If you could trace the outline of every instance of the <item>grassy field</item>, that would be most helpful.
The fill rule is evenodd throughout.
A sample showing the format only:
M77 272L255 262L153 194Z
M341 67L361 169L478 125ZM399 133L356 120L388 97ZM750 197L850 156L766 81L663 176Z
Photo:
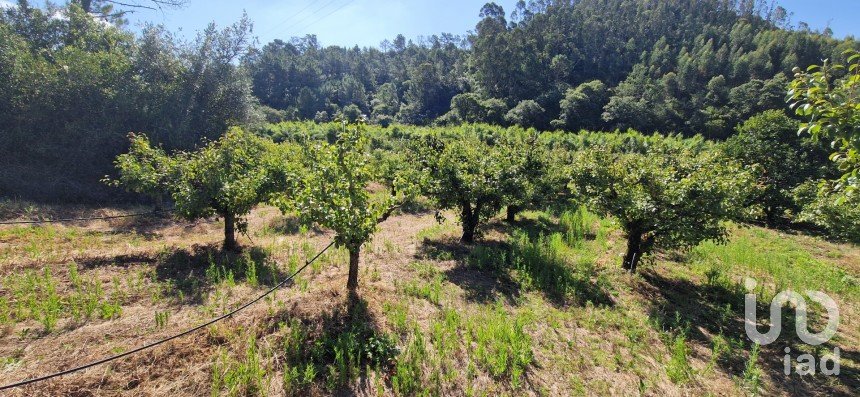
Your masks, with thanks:
M860 321L860 248L772 230L734 226L728 245L703 244L686 253L660 253L635 276L619 269L624 243L615 224L582 211L573 210L560 214L527 211L514 226L495 220L485 230L481 242L472 246L459 245L457 224L436 222L433 213L400 214L384 222L374 241L362 251L359 300L350 305L345 292L347 252L331 249L287 287L233 317L197 333L107 365L12 391L8 395L273 395L293 394L422 395L658 395L662 396L741 395L850 395L860 389ZM0 384L63 369L121 352L192 327L249 300L279 282L330 241L330 232L301 227L271 207L254 210L241 255L220 252L221 224L216 219L194 223L155 218L134 218L60 225L0 226ZM783 333L774 344L754 348L743 331L744 278L756 278L760 322L773 294L784 289L824 291L838 301L841 317L837 337L818 347L803 345L796 336L788 308ZM841 357L840 376L783 374L786 346L794 357L807 352L818 358L838 346ZM18 207L4 212L6 219L26 212L54 216L92 213L92 209ZM820 327L826 320L813 305L812 323ZM138 209L98 209L98 214L133 212Z

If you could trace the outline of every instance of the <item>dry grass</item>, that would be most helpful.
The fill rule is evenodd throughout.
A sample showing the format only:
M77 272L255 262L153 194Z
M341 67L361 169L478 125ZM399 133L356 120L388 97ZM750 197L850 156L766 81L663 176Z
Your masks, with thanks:
M788 236L761 229L739 229L726 252L707 245L686 256L662 255L636 277L621 272L618 265L623 247L618 230L609 222L588 217L585 237L571 243L557 219L542 213L527 213L516 228L497 221L489 226L481 243L467 248L458 244L456 224L437 225L431 213L392 216L362 253L359 304L351 303L345 293L346 255L339 249L326 254L288 287L217 326L105 366L9 392L14 396L97 395L315 394L562 395L746 395L754 391L747 365L750 347L743 334L741 309L730 288L745 275L760 276L768 286L820 279L819 266L833 267L857 280L860 249L804 236ZM0 227L0 297L13 310L25 289L28 271L40 276L48 268L61 311L35 304L34 316L25 301L18 316L0 324L0 373L4 383L63 369L127 350L200 323L259 294L329 242L329 232L303 228L271 207L256 209L249 219L250 236L241 236L244 255L226 255L217 250L222 225L215 219L195 223L149 218L43 226ZM839 337L832 342L842 349L843 376L784 377L780 347L763 348L757 366L761 372L758 392L764 395L847 395L858 387L857 285L833 286L843 314ZM744 245L793 252L786 261L805 261L803 271L776 272L745 264L734 249ZM79 290L74 277L101 285L100 302L120 306L121 314L107 319L97 314L76 319L71 314ZM354 342L362 346L353 352L358 365L338 361L335 352ZM27 217L22 204L1 214L6 218ZM41 315L56 313L56 326L46 331ZM308 383L301 380L308 367L317 372ZM724 272L714 282L715 256ZM56 207L47 211L53 216L70 213ZM386 355L387 337L398 349ZM70 209L73 214L91 214L92 209ZM98 210L109 215L123 210Z

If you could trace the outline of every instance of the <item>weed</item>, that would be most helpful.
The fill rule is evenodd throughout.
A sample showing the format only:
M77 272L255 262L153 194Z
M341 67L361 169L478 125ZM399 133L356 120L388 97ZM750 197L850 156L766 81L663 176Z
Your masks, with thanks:
M259 285L259 282L257 274L257 269L256 262L252 259L247 251L243 255L243 261L246 266L245 277L246 275L246 280L251 286L255 287Z
M457 229L454 224L447 222L442 223L438 223L431 226L423 229L417 232L416 237L417 241L435 240L443 236L453 232Z
M404 396L416 394L421 385L422 364L427 354L425 348L424 337L420 330L416 330L411 335L410 339L402 353L398 356L391 379L392 387L397 395Z
M492 376L498 378L507 375L511 380L512 385L516 388L525 369L532 361L531 338L524 331L525 318L519 317L512 318L500 307L493 310L484 312L473 318L469 325L470 331L476 345L474 353L479 364L489 371Z
M581 303L590 301L601 302L605 300L603 290L607 287L607 283L597 272L593 264L594 256L593 252L580 256L578 251L573 251L565 242L565 238L557 232L547 237L542 235L532 239L526 232L518 230L509 238L512 247L508 261L504 260L504 256L494 263L503 263L514 271L514 278L527 288L539 289L555 301L564 301L571 297Z
M444 279L444 275L438 274L429 282L408 281L401 286L403 293L407 295L425 299L438 306L440 303L442 288L442 283Z
M0 325L8 324L12 322L12 312L7 297L0 297Z
M352 320L341 326L335 324L326 326L323 333L314 338L302 324L297 321L281 324L281 328L285 333L282 343L285 363L284 386L289 393L298 393L321 377L327 389L333 391L372 369L388 368L392 363L397 353L394 340L384 333L378 333L365 322ZM359 308L357 313L352 313L353 319L361 318L363 308Z
M56 290L56 281L52 278L51 273L49 268L45 268L42 282L40 287L41 291L41 299L39 304L40 308L40 320L43 325L46 332L51 332L56 325L61 309L61 305L60 298Z
M418 261L412 262L409 266L415 270L420 278L425 279L430 279L440 273L439 269L431 262Z
M100 304L99 310L100 308L101 318L107 320L118 318L122 315L122 307L118 302L114 301L105 301Z
M386 302L383 305L383 311L386 313L388 320L392 325L395 331L401 333L406 333L408 326L407 321L408 323L407 315L408 309L403 302L392 303Z
M761 379L762 371L758 363L758 358L760 350L760 346L756 342L750 352L748 360L745 366L742 377L744 386L752 395L758 395L761 384Z
M249 395L267 395L268 381L266 377L265 355L258 350L256 337L249 335L247 343L247 347L243 359L233 359L223 350L212 367L212 396L218 396L222 390L229 396Z
M565 242L572 247L577 247L581 246L586 237L591 231L591 227L597 219L595 215L586 211L584 207L580 206L576 210L563 212L559 218L559 223L563 230Z
M693 371L688 358L689 350L687 346L686 337L684 333L681 333L675 337L671 349L671 357L666 370L670 380L677 384L682 384L687 382L692 378Z
M167 311L162 312L156 311L155 314L155 319L156 329L162 329L166 327L169 321L170 313L171 312Z

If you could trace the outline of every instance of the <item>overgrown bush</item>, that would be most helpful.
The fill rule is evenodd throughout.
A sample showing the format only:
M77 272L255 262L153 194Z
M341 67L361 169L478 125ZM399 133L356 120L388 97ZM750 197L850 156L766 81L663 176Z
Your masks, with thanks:
M819 179L827 175L827 153L819 143L797 134L798 122L789 118L781 110L770 110L754 116L737 127L736 134L728 139L724 145L727 155L749 168L755 168L758 188L749 204L759 207L762 214L761 218L770 225L787 222L801 209L794 201L791 190L807 180Z

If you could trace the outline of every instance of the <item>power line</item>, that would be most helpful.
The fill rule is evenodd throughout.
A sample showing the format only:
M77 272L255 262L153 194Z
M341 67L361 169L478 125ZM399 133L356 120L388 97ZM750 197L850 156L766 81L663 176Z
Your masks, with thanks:
M320 12L334 3L339 0L330 0L312 12L302 19L292 24L288 28L283 31L286 32L293 32L297 26L303 25L307 21L311 19L314 15Z
M38 220L5 221L0 222L0 225L29 224L56 223L79 221L102 220L133 217L154 215L161 213L169 213L174 211L172 210L155 210L153 211L119 215L95 217L60 218L56 219Z
M314 1L310 1L306 6L299 11L291 15L287 18L280 22L276 24L272 27L261 34L261 35L265 35L275 30L287 22L291 20L295 17L299 15L306 10L312 7L315 3Z
M147 344L127 352L105 358L74 368L10 384L0 387L0 391L22 386L51 379L87 369L96 366L119 359L138 352L154 347L197 331L233 315L257 302L283 286L297 275L317 259L336 242L333 240L300 268L294 272L288 277L261 295L230 312L195 327L161 340Z
M310 23L299 28L295 29L295 33L301 33L301 31L306 29L310 27L331 15L339 11L344 8L355 0L349 0L342 5L328 13Z

